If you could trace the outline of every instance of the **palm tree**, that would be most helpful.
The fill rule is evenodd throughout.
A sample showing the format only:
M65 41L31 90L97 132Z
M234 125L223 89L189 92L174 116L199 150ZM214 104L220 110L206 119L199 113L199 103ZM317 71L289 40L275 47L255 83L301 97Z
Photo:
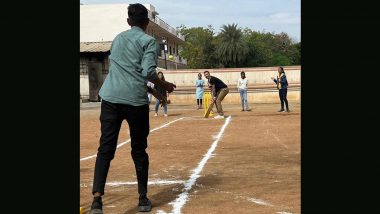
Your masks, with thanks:
M243 34L241 28L238 28L236 23L231 25L224 25L221 27L221 31L218 36L220 42L217 48L216 53L221 63L226 67L235 67L242 64L245 60L249 51L247 46L243 38Z

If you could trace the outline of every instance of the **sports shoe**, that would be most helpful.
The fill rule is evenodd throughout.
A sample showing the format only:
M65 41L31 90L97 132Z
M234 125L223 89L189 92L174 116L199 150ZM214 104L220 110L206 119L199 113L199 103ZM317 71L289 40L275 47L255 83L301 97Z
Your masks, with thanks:
M244 111L244 109L243 109L240 111Z
M164 114L165 117L169 116L167 115L169 114Z
M277 112L284 112L286 110L283 109L281 109Z
M101 196L96 196L98 197L94 197L91 207L91 209L90 214L103 214L102 208L102 204L103 205Z
M153 115L156 117L159 115L156 113Z
M150 201L147 197L146 195L140 195L139 199L138 208L138 212L150 212L152 207L152 205Z
M251 111L251 109L249 108L244 111Z
M220 115L218 115L213 118L215 119L224 119L224 116Z

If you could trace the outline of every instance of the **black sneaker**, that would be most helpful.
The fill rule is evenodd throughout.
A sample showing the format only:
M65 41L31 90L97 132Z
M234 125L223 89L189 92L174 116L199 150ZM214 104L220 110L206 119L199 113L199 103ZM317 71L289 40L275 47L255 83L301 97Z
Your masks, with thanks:
M283 109L281 109L277 112L284 112L286 110Z
M94 197L91 207L91 209L90 214L103 214L102 208L102 204L103 205L101 196L96 196L98 197Z
M147 197L146 195L140 195L139 200L138 207L138 211L141 212L150 212L152 207L152 205L150 201Z

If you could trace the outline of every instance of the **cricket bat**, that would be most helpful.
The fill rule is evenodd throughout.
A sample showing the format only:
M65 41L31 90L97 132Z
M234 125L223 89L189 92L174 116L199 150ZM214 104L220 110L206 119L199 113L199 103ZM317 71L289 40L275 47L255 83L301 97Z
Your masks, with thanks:
M212 101L208 108L204 116L206 118L208 118L210 114L211 110L212 111L214 105L214 101L213 103Z

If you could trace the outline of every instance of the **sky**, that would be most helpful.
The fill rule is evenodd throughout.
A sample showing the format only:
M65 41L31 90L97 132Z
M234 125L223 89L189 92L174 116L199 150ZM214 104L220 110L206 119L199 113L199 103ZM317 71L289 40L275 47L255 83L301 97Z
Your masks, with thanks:
M175 28L183 24L188 28L195 27L206 27L211 24L217 34L220 30L221 26L234 23L243 28L247 27L255 31L261 31L278 33L285 32L298 43L301 39L301 27L300 0L181 0L147 0L137 1L115 0L80 0L80 3L89 4L136 3L149 4L153 5L159 14L158 17L163 20L171 26Z

